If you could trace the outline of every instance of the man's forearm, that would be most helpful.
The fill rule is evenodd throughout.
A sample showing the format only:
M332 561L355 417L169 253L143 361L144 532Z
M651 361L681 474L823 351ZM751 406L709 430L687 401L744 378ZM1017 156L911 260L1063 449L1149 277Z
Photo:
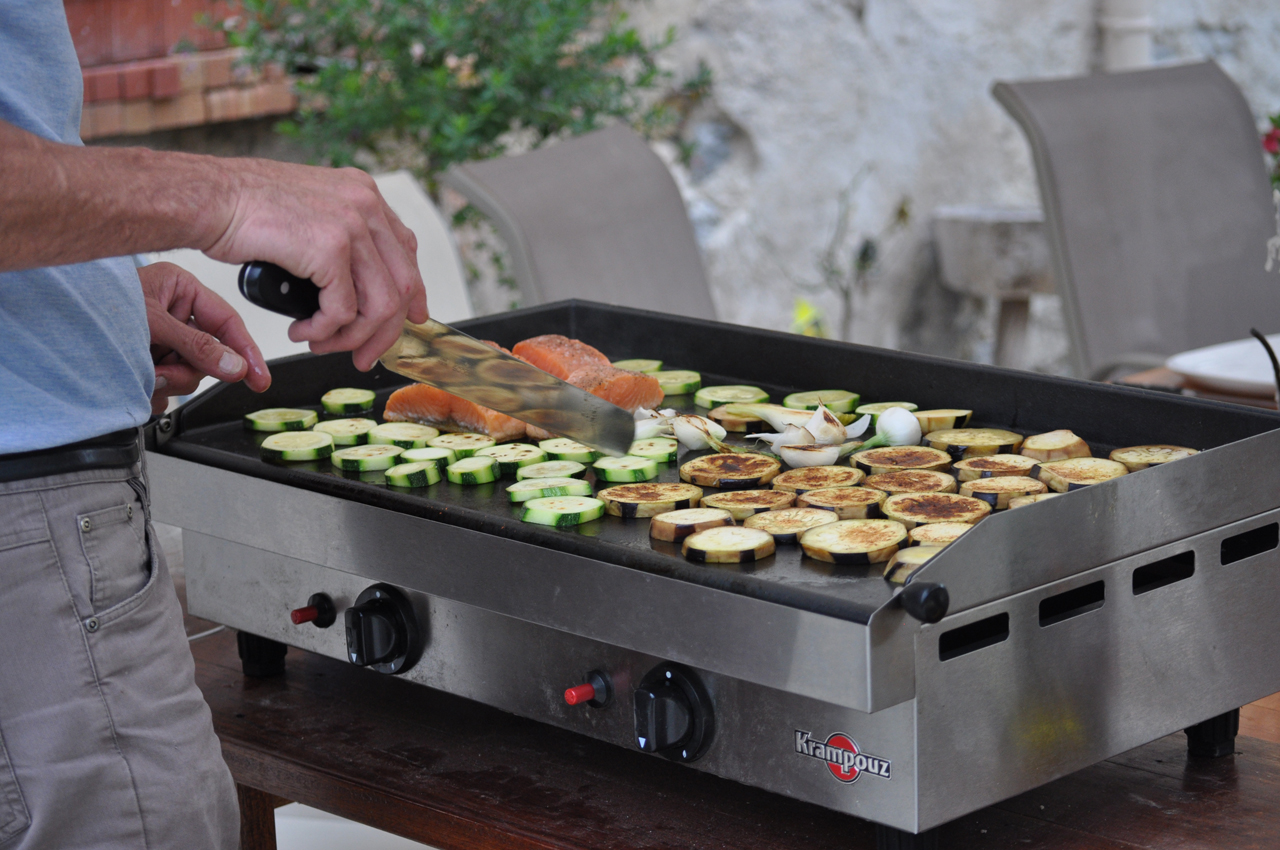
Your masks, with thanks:
M156 152L141 148L85 148L51 142L0 121L0 271L80 262L103 257L187 247L205 249L218 240L230 222L235 199L235 173L226 161L204 156Z

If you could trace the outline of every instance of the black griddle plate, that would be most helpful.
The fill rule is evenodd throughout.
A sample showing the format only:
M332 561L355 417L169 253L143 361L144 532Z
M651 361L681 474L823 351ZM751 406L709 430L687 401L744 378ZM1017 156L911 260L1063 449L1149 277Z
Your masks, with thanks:
M665 368L700 370L704 384L753 384L766 390L774 401L793 391L838 388L860 392L864 401L915 401L921 408L962 407L975 409L973 427L1001 427L1028 434L1068 427L1088 441L1098 457L1123 444L1164 443L1207 449L1280 427L1277 413L1148 391L1052 377L609 306L572 301L458 323L460 330L510 347L524 338L559 332L594 345L614 360L638 357L663 359ZM836 567L803 556L798 546L779 546L777 554L751 565L700 565L682 559L678 545L649 540L648 521L608 517L566 531L522 522L504 493L507 480L471 488L444 482L417 491L387 486L381 473L342 473L327 462L278 465L260 461L257 446L266 435L244 430L242 415L266 407L318 408L319 396L336 387L364 387L378 392L375 414L379 420L388 395L406 380L377 366L369 373L356 372L347 354L290 357L272 363L273 385L260 396L240 385L222 385L188 402L172 414L174 428L167 437L157 434L158 450L180 458L566 552L862 623L893 596L878 567ZM678 482L678 463L663 467L657 481ZM686 397L672 405L692 412L692 398ZM680 463L707 452L681 451Z

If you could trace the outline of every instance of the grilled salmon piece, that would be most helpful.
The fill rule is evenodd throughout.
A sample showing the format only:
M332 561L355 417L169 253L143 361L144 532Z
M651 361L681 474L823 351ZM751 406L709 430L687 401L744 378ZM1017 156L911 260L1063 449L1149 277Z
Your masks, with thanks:
M585 366L574 371L568 378L568 382L633 413L640 407L653 409L658 407L663 398L663 392L657 379L647 374L618 369L606 364Z
M524 438L526 431L526 425L519 420L428 385L415 383L394 391L388 399L383 416L386 421L408 421L453 430L482 433L499 442ZM511 353L490 340L485 343L507 353Z
M513 348L514 355L563 380L568 380L573 373L584 366L595 365L610 366L610 361L601 352L586 343L557 334L550 334L531 338L518 343Z

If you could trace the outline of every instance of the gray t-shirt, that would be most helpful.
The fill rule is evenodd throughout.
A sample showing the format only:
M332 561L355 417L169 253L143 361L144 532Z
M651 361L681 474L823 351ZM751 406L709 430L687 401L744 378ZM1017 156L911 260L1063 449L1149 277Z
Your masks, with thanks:
M0 274L0 455L64 445L147 422L154 377L143 295L135 268L127 257ZM83 83L61 0L3 0L0 4L0 119L44 138L78 146Z

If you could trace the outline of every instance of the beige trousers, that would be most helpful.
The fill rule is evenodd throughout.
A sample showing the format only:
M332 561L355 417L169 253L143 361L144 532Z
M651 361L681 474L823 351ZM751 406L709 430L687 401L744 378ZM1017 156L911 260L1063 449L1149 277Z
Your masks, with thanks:
M143 470L129 469L87 471L0 484L0 848L30 850L167 848L232 850L238 846L238 812L235 790L212 727L210 712L195 684L194 669L174 588L151 529Z

